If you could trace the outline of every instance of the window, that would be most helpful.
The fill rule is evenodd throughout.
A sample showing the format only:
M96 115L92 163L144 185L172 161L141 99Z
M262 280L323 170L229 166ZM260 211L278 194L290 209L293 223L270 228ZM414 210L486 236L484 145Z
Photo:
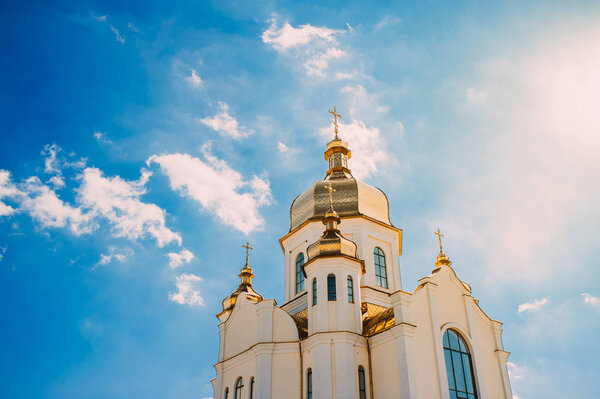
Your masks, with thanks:
M468 348L463 338L455 331L448 329L444 334L443 343L447 376L450 394L450 398L455 399L477 399L471 356Z
M254 385L255 380L254 377L251 377L250 382L249 395L249 399L253 399L253 395Z
M239 377L236 382L235 386L234 395L234 399L241 399L242 397L242 389L244 385L243 386L243 381L242 377Z
M312 399L313 397L312 390L312 370L310 367L307 371L307 399Z
M313 278L312 287L312 304L313 306L317 304L317 282L316 278Z
M359 365L358 371L359 391L359 399L365 399L367 398L366 393L365 372L363 367Z
M304 255L305 254L301 253L297 256L296 263L296 293L298 293L304 290L304 276L302 268L302 266L304 263Z
M328 300L331 301L335 301L336 299L336 282L335 275L333 274L329 274L327 278L328 296Z
M226 387L224 393L224 399L228 399L229 389L230 388Z
M385 256L383 252L380 247L375 247L374 252L375 272L376 280L376 284L384 288L388 288L387 279L386 267L386 263Z
M348 298L348 302L352 303L354 302L353 293L353 281L351 276L349 275L348 274L347 281Z

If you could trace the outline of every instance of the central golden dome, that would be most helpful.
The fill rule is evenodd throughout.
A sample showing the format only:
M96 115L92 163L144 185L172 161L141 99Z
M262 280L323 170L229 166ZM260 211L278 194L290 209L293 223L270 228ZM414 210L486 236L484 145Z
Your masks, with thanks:
M351 155L345 142L337 138L328 143L324 158L329 161L329 169L325 178L316 182L313 186L296 198L291 205L290 214L290 231L294 230L307 221L322 221L329 208L329 191L324 187L330 183L335 192L333 194L333 207L341 218L357 216L365 216L394 227L389 218L389 203L385 194L379 189L356 180L351 174L347 166L347 160Z

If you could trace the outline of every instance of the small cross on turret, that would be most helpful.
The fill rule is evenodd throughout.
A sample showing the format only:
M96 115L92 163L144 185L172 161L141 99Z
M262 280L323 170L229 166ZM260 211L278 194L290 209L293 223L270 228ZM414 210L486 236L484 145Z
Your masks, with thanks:
M442 249L442 245L441 238L445 236L444 235L440 233L440 229L438 228L436 232L433 233L438 236L439 245L440 253L441 254L443 253Z
M336 106L333 106L334 110L333 111L329 110L328 112L332 114L334 117L334 125L335 139L338 140L339 140L338 133L338 127L337 118L343 119L342 118L342 116L337 113Z
M250 265L249 264L249 251L254 249L249 245L249 241L247 241L246 245L242 245L242 247L246 248L246 266Z

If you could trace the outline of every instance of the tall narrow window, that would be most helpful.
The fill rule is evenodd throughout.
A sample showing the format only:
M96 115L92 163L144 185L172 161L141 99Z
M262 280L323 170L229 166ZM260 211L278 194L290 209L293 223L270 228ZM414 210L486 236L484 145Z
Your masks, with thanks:
M359 399L365 399L367 398L366 394L366 390L365 373L363 366L359 366L358 371L359 391Z
M374 252L375 274L376 280L376 284L384 288L388 288L386 266L386 261L385 256L383 252L380 247L375 247Z
M444 334L443 343L447 376L450 394L450 398L465 399L477 399L477 395L476 390L471 357L469 350L463 338L455 331L448 329Z
M304 255L305 254L301 253L297 256L296 263L296 293L298 293L304 290L304 276L302 268L302 266L304 263Z
M353 287L353 281L351 276L349 275L348 274L347 281L348 298L348 302L352 303L354 302Z
M329 274L327 278L328 296L328 300L331 301L335 301L336 299L336 282L335 275L333 274Z
M228 399L229 389L230 388L226 387L224 393L224 399Z
M315 278L313 278L312 287L312 304L313 306L317 304L317 279Z
M255 380L254 377L251 377L250 381L249 394L249 399L253 399L254 384Z
M242 377L239 377L236 382L235 386L234 395L234 399L241 399L242 397L242 389L244 385L243 386L243 381Z
M312 385L312 370L310 367L307 371L307 399L312 399L313 397L313 395L312 390L313 392Z

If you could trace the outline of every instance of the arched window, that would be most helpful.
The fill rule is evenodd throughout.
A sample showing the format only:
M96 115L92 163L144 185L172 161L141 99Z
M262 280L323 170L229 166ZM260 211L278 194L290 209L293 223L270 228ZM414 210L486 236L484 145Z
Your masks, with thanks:
M363 366L359 366L358 369L359 392L359 399L365 399L367 398L366 394L366 390L365 373Z
M354 302L353 289L353 281L351 276L349 275L348 274L347 281L348 298L348 302L352 303Z
M304 263L304 255L305 254L301 253L297 256L296 263L296 293L298 293L304 290L304 276L302 268L302 266Z
M380 247L375 247L374 252L375 273L376 279L376 284L384 288L388 288L387 280L386 263L385 256L383 252Z
M313 392L312 385L312 370L310 367L307 371L307 399L312 399L313 397L313 395L312 390Z
M476 389L471 357L469 350L463 338L454 330L449 329L444 333L443 343L447 376L450 393L450 398L465 399L477 399Z
M313 278L312 287L312 304L313 306L317 304L317 279L315 278Z
M235 385L234 395L234 399L241 399L242 397L242 389L244 385L243 384L243 378L241 377L239 377L236 382Z
M224 399L228 399L229 389L230 388L226 387L224 393Z
M249 399L253 399L254 384L255 380L254 377L251 377L250 382L249 395Z
M336 299L336 282L335 275L333 274L329 274L327 278L328 296L328 300L331 301L335 301Z

